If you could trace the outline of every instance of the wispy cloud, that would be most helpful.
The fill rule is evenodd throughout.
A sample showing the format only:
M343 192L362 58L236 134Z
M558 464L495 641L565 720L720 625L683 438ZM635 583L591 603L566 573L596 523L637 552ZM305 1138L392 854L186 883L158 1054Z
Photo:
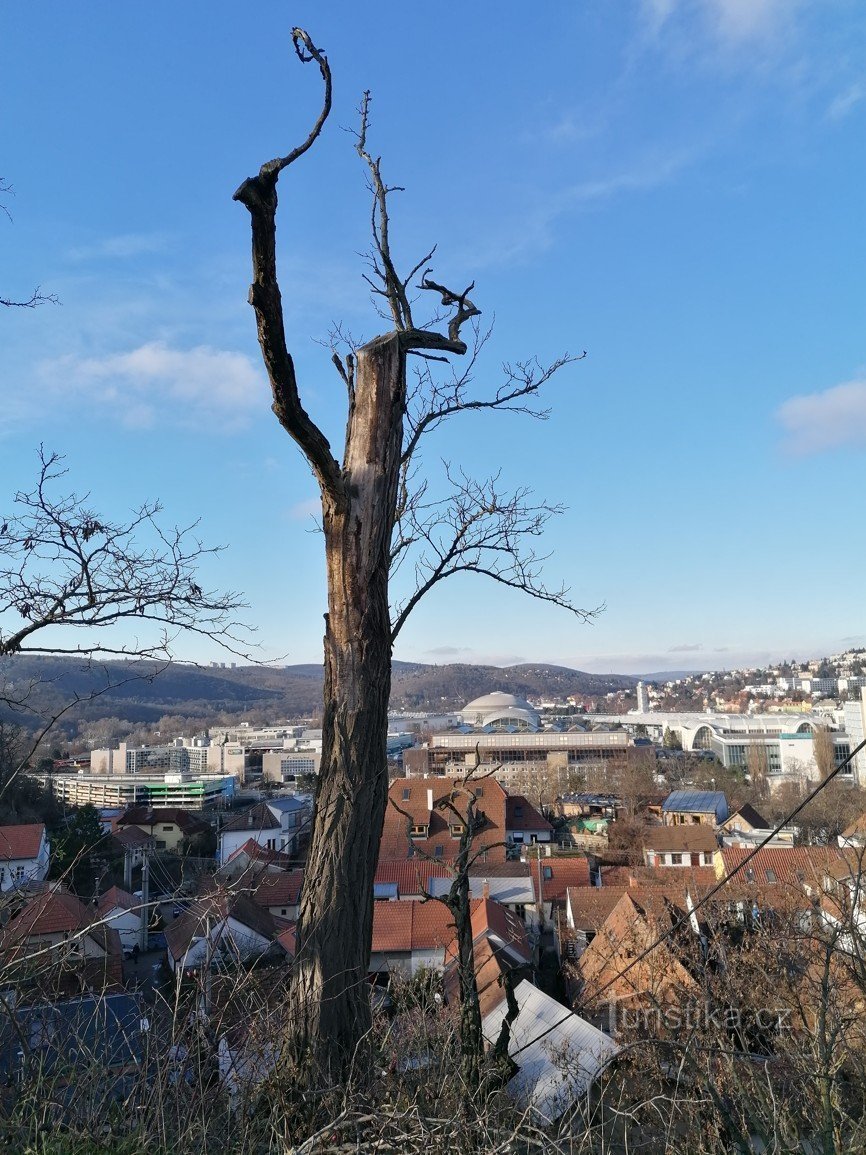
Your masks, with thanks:
M700 652L704 648L702 643L683 643L670 647L668 653L689 652Z
M66 256L70 261L81 262L92 260L122 260L165 250L168 239L167 233L130 233L104 238L89 244L77 246L67 250Z
M202 345L183 350L155 340L126 352L97 357L64 356L42 364L39 375L56 396L71 397L108 412L129 428L150 428L162 422L185 426L197 425L203 422L228 432L262 408L265 390L262 376L246 355Z
M848 116L852 110L866 98L866 85L862 82L856 82L849 87L832 101L827 111L827 119L838 121Z
M434 656L455 656L459 654L466 654L472 652L470 647L465 647L449 645L444 645L432 648L426 651L427 654Z
M741 42L777 36L782 29L790 24L800 6L801 0L698 0L694 3L683 0L642 0L641 6L645 22L656 36L667 30L671 23L692 23L722 40Z
M776 412L776 418L784 430L784 448L794 455L809 455L845 446L866 446L866 376L840 384L821 392L794 397L783 403Z

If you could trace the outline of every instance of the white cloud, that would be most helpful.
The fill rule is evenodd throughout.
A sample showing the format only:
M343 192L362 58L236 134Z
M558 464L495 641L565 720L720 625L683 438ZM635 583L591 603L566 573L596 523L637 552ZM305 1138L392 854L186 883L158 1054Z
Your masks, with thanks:
M123 425L133 428L151 427L161 422L190 426L204 422L228 431L265 407L265 389L262 375L246 355L202 345L186 350L172 348L160 340L144 344L128 352L98 357L65 356L40 365L40 375L58 395L68 398L73 391L78 398L116 414Z
M827 111L828 118L832 120L840 120L846 117L856 105L866 99L866 84L859 82L853 84L835 98L830 105Z
M824 391L792 398L782 404L776 412L776 417L785 432L784 446L790 452L797 455L813 454L844 446L866 446L866 377L840 384Z
M783 26L790 23L801 0L698 0L690 3L685 0L641 0L644 18L652 32L657 35L676 19L686 20L695 15L718 38L730 41L742 41L760 39L777 34Z
M168 237L162 233L129 233L106 238L89 244L77 246L67 251L68 259L78 262L103 259L128 259L137 256L164 250Z

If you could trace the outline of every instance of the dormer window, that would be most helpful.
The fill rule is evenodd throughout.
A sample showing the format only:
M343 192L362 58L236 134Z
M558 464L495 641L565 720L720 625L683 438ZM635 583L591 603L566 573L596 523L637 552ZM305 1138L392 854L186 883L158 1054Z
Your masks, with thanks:
M428 826L425 824L413 824L411 828L411 837L427 838L428 834Z
M451 836L457 838L462 836L465 830L465 825L461 823L450 823L450 830Z

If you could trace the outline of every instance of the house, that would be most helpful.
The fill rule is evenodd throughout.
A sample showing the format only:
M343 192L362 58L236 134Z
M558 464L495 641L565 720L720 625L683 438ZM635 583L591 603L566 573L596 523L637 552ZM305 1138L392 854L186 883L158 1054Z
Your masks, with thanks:
M568 887L589 887L591 882L588 859L584 856L564 857L544 858L530 864L537 887L542 915L545 921L553 919L564 908Z
M122 952L118 931L104 924L94 906L87 906L73 895L55 888L29 899L0 935L0 952L5 982L15 985L19 994L52 995L123 989Z
M523 795L509 795L506 800L506 832L509 843L517 845L540 843L551 843L553 836L553 827Z
M682 997L692 995L700 988L695 976L702 963L700 938L689 915L689 905L684 893L680 901L661 888L630 888L622 895L577 961L576 967L581 985L581 1004L598 1012L616 1005L655 1006L679 1002Z
M296 869L288 872L265 872L259 875L252 897L256 904L268 910L271 915L277 918L295 920L298 916L301 888L304 875L303 870Z
M172 971L193 971L218 962L234 962L247 963L271 954L277 955L280 949L276 942L278 935L289 926L287 920L278 919L246 894L232 894L222 889L215 889L197 897L187 910L166 927L165 935L168 949L168 962Z
M445 948L454 935L452 914L443 903L436 901L407 900L398 902L375 902L374 909L370 972L382 974L398 973L410 978L422 967L443 969Z
M456 854L465 825L468 802L467 789L474 795L477 825L473 848L484 850L486 861L504 863L506 856L507 834L506 827L506 790L494 779L488 778L463 786L463 780L434 776L398 780L391 782L379 855L387 859L411 858L417 853L433 859L452 860Z
M676 790L671 792L662 804L662 820L665 825L704 824L714 827L721 825L727 818L729 811L727 799L723 792L713 791Z
M41 882L47 877L50 861L50 846L43 823L0 826L0 891L7 891L29 882Z
M718 841L711 825L703 823L691 825L677 825L645 828L643 833L644 861L648 867L691 867L712 866L718 847Z
M528 873L515 876L492 876L471 872L469 877L470 895L473 900L489 898L515 915L528 927L537 928L541 920L532 876ZM441 898L448 894L453 881L450 877L431 877L427 883L428 892L435 898Z
M153 839L156 849L179 853L183 850L184 840L192 839L197 835L207 835L212 829L211 825L205 820L188 810L176 807L157 807L135 806L128 809L117 821L118 833L131 827Z
M131 950L137 945L141 945L143 930L146 931L147 922L141 899L114 885L98 899L97 910L98 914L105 924L118 932L123 950Z
M492 1047L500 1040L504 1020L508 1017L508 1053L516 1069L506 1088L521 1109L530 1111L538 1124L553 1122L584 1093L605 1064L616 1054L617 1045L594 1027L533 985L531 978L532 948L521 920L490 898L472 904L471 919L474 967L485 1042ZM444 989L447 1001L458 999L459 977L456 964L456 944L453 939L447 950Z
M774 826L759 814L750 804L746 803L731 812L729 816L718 828L724 846L753 847L770 838L768 845L779 846L793 846L795 830L792 826L774 832Z
M31 1078L42 1087L50 1086L52 1099L66 1110L78 1111L85 1118L94 1119L96 1111L103 1112L109 1098L126 1102L139 1077L149 1023L136 999L127 993L82 997L32 1005L17 1006L0 1016L0 1081L21 1086Z
M112 846L125 855L130 857L132 868L139 867L143 864L147 851L156 849L156 839L135 826L119 827L112 832L111 837Z
M220 829L218 861L224 863L251 839L266 849L293 856L298 854L301 836L307 832L311 816L311 802L305 797L286 797L272 799L255 805L248 810L229 819Z
M227 860L222 863L217 872L218 877L226 880L251 879L263 873L277 873L290 870L295 860L291 855L265 847L251 837L241 846L230 854Z

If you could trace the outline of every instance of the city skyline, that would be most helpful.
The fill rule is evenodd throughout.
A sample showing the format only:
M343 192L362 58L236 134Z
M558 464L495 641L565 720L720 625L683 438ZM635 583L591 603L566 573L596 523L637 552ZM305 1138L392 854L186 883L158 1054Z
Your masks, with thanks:
M318 77L291 53L289 20L303 24L328 54L335 77L335 111L324 137L281 185L281 280L302 395L337 447L342 439L344 390L321 343L335 321L367 339L380 329L361 278L370 204L350 135L362 91L373 90L372 144L390 181L407 187L392 207L400 259L409 266L435 242L434 274L447 283L477 282L474 299L496 327L476 377L480 389L495 390L500 361L588 352L549 383L550 421L472 414L436 433L425 458L434 470L442 457L569 507L543 541L549 584L565 581L581 608L606 607L591 625L483 582L458 579L430 597L400 637L396 659L502 665L541 660L588 671L633 673L728 668L836 652L866 642L856 580L866 548L851 531L866 442L862 209L865 15L854 5L707 0L699 5L644 0L615 10L552 4L530 29L518 11L462 12L458 38L447 15L382 4L375 52L361 50L370 16L350 6L260 4L255 19L228 4L151 5L147 12L99 4L77 12L10 3L0 55L14 112L2 125L3 176L16 192L5 199L3 296L26 296L37 283L63 303L3 312L0 509L35 480L37 444L66 454L70 483L108 515L159 497L168 523L201 520L201 537L228 548L204 573L209 584L243 590L266 657L289 664L320 661L325 579L314 484L302 459L271 416L249 306L248 220L230 194L264 160L298 143L318 105ZM222 660L214 645L181 639L178 656Z

